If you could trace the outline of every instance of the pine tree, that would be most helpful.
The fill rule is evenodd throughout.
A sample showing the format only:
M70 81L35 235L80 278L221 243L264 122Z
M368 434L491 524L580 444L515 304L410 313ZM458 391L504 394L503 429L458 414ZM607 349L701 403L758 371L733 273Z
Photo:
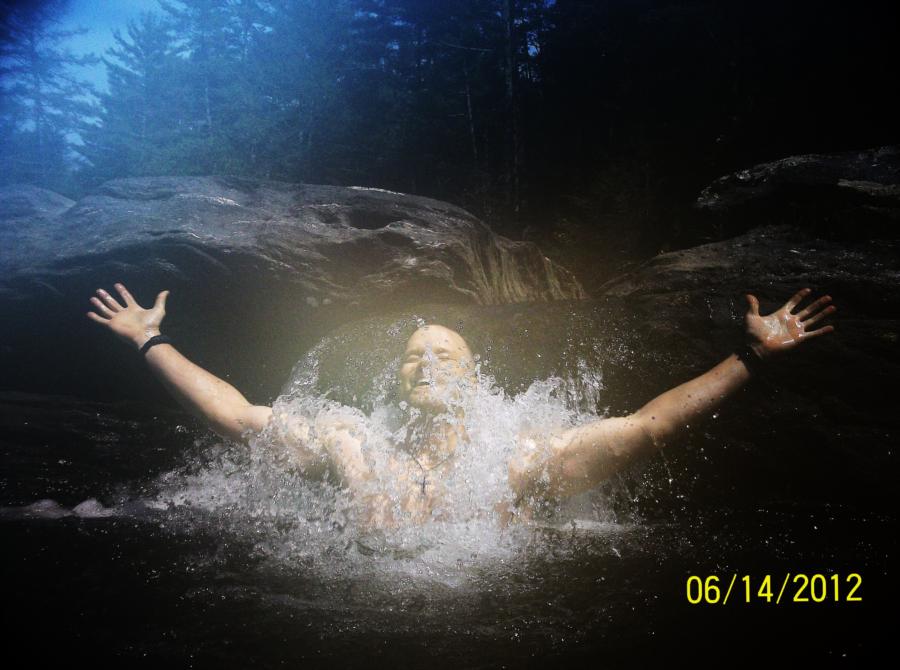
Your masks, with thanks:
M171 80L171 94L180 101L181 108L179 116L184 125L176 150L184 174L212 174L228 171L230 149L225 129L232 102L228 97L229 83L234 80L238 61L228 44L228 33L233 15L234 4L221 0L180 0L179 5L163 0L159 2L171 22L178 45L176 51L181 58Z
M268 164L267 176L279 179L328 183L351 183L359 162L356 146L344 142L343 129L357 127L354 121L357 111L343 98L352 46L349 41L350 26L355 8L348 0L273 0L269 5L272 9L271 30L260 36L258 58L263 74L259 95L269 104L265 112L266 134L259 138Z
M220 123L220 139L223 150L223 159L218 171L237 175L264 176L271 170L266 162L265 147L276 123L275 109L267 92L267 73L274 68L283 69L285 62L272 63L272 56L262 48L262 42L280 19L273 14L273 5L257 0L228 0L223 22L224 50L230 74L221 84L220 98L224 101Z
M59 46L67 39L86 30L64 30L57 27L66 4L66 0L51 0L47 2L20 6L4 15L0 34L0 177L5 183L24 182L63 192L72 192L72 174L76 159L74 139L97 112L93 86L71 74L70 67L97 63L94 55L76 56Z
M158 13L143 13L139 20L128 22L126 39L118 30L113 33L117 46L110 48L103 60L107 70L109 92L100 96L103 107L99 123L85 133L82 153L92 164L86 171L86 180L95 183L118 177L171 174L180 170L173 150L179 134L186 131L179 114L178 98L172 95L172 80L177 67L174 54L175 45L170 26Z

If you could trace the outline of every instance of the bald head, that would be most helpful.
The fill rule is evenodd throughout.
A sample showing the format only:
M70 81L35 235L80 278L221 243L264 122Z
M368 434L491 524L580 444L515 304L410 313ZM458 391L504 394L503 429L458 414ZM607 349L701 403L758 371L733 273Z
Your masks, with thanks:
M407 343L406 350L408 351L412 348L419 348L423 346L457 352L461 355L473 359L472 353L465 339L455 331L440 325L433 324L421 327L413 333Z
M474 357L466 341L459 333L443 326L434 324L424 326L415 331L408 340L399 372L400 395L413 406L436 411L445 411L448 394L459 388L461 382L474 379Z

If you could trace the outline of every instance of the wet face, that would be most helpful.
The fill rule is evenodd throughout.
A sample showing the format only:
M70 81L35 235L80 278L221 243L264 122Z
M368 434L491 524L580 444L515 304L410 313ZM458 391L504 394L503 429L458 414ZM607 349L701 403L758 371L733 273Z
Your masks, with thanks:
M408 341L399 372L400 396L414 407L435 412L447 411L446 403L450 398L458 397L461 387L474 382L474 358L465 340L456 332L438 325L428 325L417 330Z

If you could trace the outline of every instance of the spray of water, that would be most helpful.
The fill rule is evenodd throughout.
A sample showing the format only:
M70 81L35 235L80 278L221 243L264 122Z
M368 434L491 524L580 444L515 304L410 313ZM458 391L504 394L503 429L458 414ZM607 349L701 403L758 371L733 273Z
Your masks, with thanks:
M248 448L222 444L209 453L203 464L193 463L162 478L156 503L189 521L214 519L222 528L252 543L257 554L276 563L345 576L374 570L426 577L452 584L471 567L512 561L523 546L535 543L535 527L589 525L607 532L616 528L598 508L597 496L570 501L552 518L509 521L506 512L514 503L508 475L509 462L530 450L544 451L551 435L597 417L595 413L602 390L602 375L581 359L574 375L533 381L524 392L511 395L501 389L476 357L473 374L461 376L442 386L438 374L428 381L441 394L447 411L429 419L418 409L396 399L398 357L373 372L374 383L353 396L368 412L331 400L332 390L320 391L321 347L312 350L296 367L274 406L273 419ZM420 462L419 441L429 420L460 437L446 459L435 457L426 468ZM333 466L348 435L357 446L366 475L357 477ZM410 504L420 497L428 502Z

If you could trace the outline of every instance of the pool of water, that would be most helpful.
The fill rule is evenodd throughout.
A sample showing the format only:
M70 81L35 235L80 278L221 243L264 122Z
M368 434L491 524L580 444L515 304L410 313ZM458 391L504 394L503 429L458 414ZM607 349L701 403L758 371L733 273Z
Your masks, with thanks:
M251 538L228 536L213 520L193 521L188 532L166 517L4 521L6 552L6 634L29 642L35 660L56 656L116 659L157 665L166 659L240 667L302 662L315 666L366 667L391 664L478 667L537 665L553 658L586 665L694 658L703 661L771 656L812 659L869 658L883 643L892 619L879 611L892 597L876 590L891 577L886 553L892 526L886 518L841 509L822 512L788 508L743 513L723 510L717 516L670 522L577 524L572 527L533 529L505 556L438 571L418 557L394 557L395 569L385 570L383 557L374 557L351 574L323 575L320 568L297 563L274 563L256 551ZM802 571L864 574L863 605L764 604L689 605L684 587L688 574L779 574Z
M848 457L843 472L836 470L826 449L820 463L804 471L782 445L799 443L787 422L778 436L742 422L736 410L688 433L680 443L538 520L503 526L492 514L494 500L505 491L504 465L521 430L553 430L634 408L634 398L646 394L646 374L625 389L620 380L654 355L661 367L677 367L677 361L612 332L592 334L577 314L569 317L567 342L550 347L546 331L524 321L516 338L490 336L492 323L480 322L478 382L464 414L469 443L461 449L447 485L455 516L376 532L359 524L350 499L336 487L310 483L284 467L277 448L261 437L248 448L226 443L175 409L5 392L0 399L3 433L0 526L4 532L5 631L11 641L26 642L34 659L115 659L125 663L275 667L299 663L315 667L356 666L521 667L556 661L594 667L680 659L727 664L753 658L860 660L882 648L893 619L887 614L895 589L896 522L890 491L866 489L865 465ZM371 320L334 332L298 363L276 398L277 411L310 419L343 407L363 419L370 449L387 451L408 418L396 401L393 376L405 338L427 314ZM788 574L861 575L860 602L767 602L757 591L765 574L778 581ZM726 604L691 604L686 588L690 576L732 578L753 579L751 603L739 597ZM474 325L458 315L443 315L464 334Z

